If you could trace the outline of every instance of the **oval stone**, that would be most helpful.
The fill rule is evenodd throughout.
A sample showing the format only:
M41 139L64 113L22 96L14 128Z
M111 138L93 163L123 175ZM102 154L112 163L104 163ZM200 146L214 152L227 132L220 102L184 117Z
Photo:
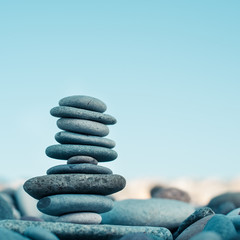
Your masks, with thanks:
M50 175L46 175L32 178L26 181L23 186L25 191L34 198L38 199L42 198L46 196L58 194L95 194L108 195L119 191L123 189L126 184L126 180L122 176L114 174L52 174Z
M58 106L56 107L55 107L50 110L50 114L53 116L63 118L76 118L89 120L98 122L109 125L115 124L117 121L114 117L110 115L88 110L71 107L65 106Z
M78 164L85 163L97 165L98 163L98 161L96 159L89 156L83 156L79 155L81 156L74 156L68 159L67 164Z
M24 232L27 227L31 226L35 226L42 227L50 231L58 236L62 240L77 240L75 239L89 240L118 239L130 233L142 233L151 234L157 237L163 238L163 240L173 240L171 232L167 229L162 227L135 226L106 225L100 224L97 225L77 224L58 222L36 222L32 221L10 220L2 220L0 223L0 227L10 229L12 229L17 232Z
M98 112L102 112L106 111L107 107L105 103L98 99L93 97L82 95L75 95L67 97L66 97L60 100L59 103L60 106L67 106L79 108L85 109Z
M73 173L77 173L94 174L112 174L112 170L106 167L92 164L86 164L82 163L84 164L66 164L54 166L47 170L47 174L60 174Z
M76 133L65 131L60 131L62 132L58 132L55 136L56 141L62 144L76 144L87 145L100 146L108 148L112 148L115 147L115 143L113 140L106 138L95 136L87 135Z
M97 161L101 162L104 162L111 161L117 158L117 154L114 150L103 147L95 146L83 145L63 144L57 144L59 145L55 145L49 146L46 150L46 155L52 158L66 160L74 156L81 155L94 157Z
M178 227L182 222L185 219L194 212L195 208L191 204L176 200L168 199L160 199L155 198L151 199L128 199L120 201L115 201L113 209L111 211L101 214L102 218L102 224L114 224L118 225L139 226L152 226L165 227L172 230Z
M213 231L217 233L225 240L229 240L237 234L237 232L234 226L234 225L230 219L224 215L220 214L215 214L207 223L203 231Z
M80 133L92 135L104 137L104 136L108 135L109 131L109 128L105 125L104 124L88 120L77 119L67 118L62 118L57 120L57 125L60 129L78 133Z
M63 215L57 218L56 221L59 222L66 222L78 224L100 224L102 219L100 215L96 213L90 212L81 212L79 213L74 213Z
M240 207L240 192L228 192L218 195L217 196L212 198L208 204L208 207L212 208L216 213L217 211L215 210L218 210L219 206L227 202L230 203L230 202L234 204L236 209L237 208Z
M78 212L92 212L101 213L109 211L113 208L113 200L108 197L99 195L81 194L58 194L56 195L48 196L43 198L39 200L37 204L37 208L42 212L49 215L59 216L64 214Z

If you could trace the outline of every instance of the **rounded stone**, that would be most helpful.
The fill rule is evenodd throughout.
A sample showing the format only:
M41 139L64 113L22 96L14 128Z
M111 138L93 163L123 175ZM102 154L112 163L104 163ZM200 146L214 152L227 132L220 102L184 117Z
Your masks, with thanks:
M78 224L100 224L102 219L100 215L96 213L90 212L78 212L80 213L76 213L66 214L61 216L56 219L57 222L66 222Z
M237 232L232 222L229 218L224 215L220 214L215 214L207 223L203 231L213 231L217 233L225 240L229 240L237 234Z
M101 213L109 211L113 208L113 200L105 196L100 195L82 194L56 194L58 195L53 195L45 197L39 200L37 204L37 208L42 212L49 215L58 216L69 213L80 212L92 212Z
M215 212L219 214L225 214L223 215L227 214L233 210L237 208L236 207L234 203L232 202L225 202L221 204L218 206L219 207L215 209Z
M190 204L183 202L175 200L169 199L161 199L153 198L151 199L128 199L120 201L115 201L113 209L111 211L101 214L102 218L102 224L114 224L118 225L139 226L159 226L168 228L170 230L177 228L182 222L185 219L195 211L194 207Z
M96 146L83 145L63 144L56 144L58 145L53 145L48 147L46 150L46 155L52 158L66 160L74 156L80 155L89 156L94 158L99 162L104 162L111 161L117 158L117 153L113 150L108 148Z
M55 107L50 110L50 114L53 116L63 118L76 118L94 121L109 125L115 124L117 122L115 118L114 117L110 115L88 110L71 107L65 106L57 106L59 107Z
M100 112L102 112L101 113L106 111L107 107L105 103L98 99L93 97L82 95L75 95L67 97L66 97L60 100L59 103L60 106L68 106L73 107L80 108L93 111Z
M26 228L26 229L23 234L28 237L33 240L59 240L59 238L54 234L48 230L44 228L38 227L30 227Z
M108 148L112 148L115 147L115 143L113 140L106 138L95 136L87 135L76 133L66 131L63 131L56 133L55 137L56 141L62 144L76 144L87 145L100 146Z
M114 174L52 174L50 175L46 175L33 178L26 181L23 186L25 191L34 198L38 199L42 198L46 196L58 194L95 194L108 195L119 191L123 189L126 184L126 180L122 176Z
M152 189L151 190L151 196L154 198L160 198L173 199L186 202L190 202L191 199L188 193L180 189L172 187L167 188L160 186L156 186Z
M57 120L57 125L60 129L68 131L77 133L81 133L91 135L103 137L109 134L109 128L105 125L104 124L88 120L77 119L67 118L62 118Z
M80 164L85 163L97 165L98 163L99 162L95 159L89 156L83 156L79 155L81 156L74 156L68 159L67 164Z
M54 166L47 170L47 174L59 174L76 173L95 174L112 174L112 170L106 167L92 164L88 164L82 163L84 164L67 164Z
M221 194L211 199L209 203L208 202L208 207L212 208L217 213L219 206L226 202L230 203L230 202L234 204L236 208L240 207L240 192L228 192Z

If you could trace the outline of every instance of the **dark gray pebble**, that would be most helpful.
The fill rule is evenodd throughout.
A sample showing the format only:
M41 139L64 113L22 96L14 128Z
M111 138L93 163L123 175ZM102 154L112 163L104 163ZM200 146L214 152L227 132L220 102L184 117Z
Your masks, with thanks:
M83 156L79 155L81 156L74 156L69 158L67 162L67 164L78 164L87 163L97 165L98 163L98 161L92 157L88 156Z
M167 187L167 188L160 186L156 186L152 189L151 190L151 196L154 198L162 198L173 199L186 202L190 202L190 197L188 193L180 189L171 187Z
M88 110L71 107L65 106L59 106L51 109L50 114L53 116L63 118L76 118L94 121L102 123L107 125L111 125L116 123L117 122L115 118L114 117L110 115Z
M96 159L96 160L100 162L104 162L111 161L117 158L117 152L111 149L103 147L95 146L82 145L64 144L57 144L59 145L55 145L49 146L46 150L46 155L52 158L66 160L74 156L80 155L89 156L90 156Z
M55 137L56 141L62 144L74 144L87 145L100 146L108 148L112 148L115 147L115 143L113 140L106 138L95 136L87 135L76 133L66 131L63 131L56 133Z
M232 202L225 202L221 204L215 209L215 211L216 213L221 214L226 214L230 212L235 209L236 209L236 207L234 203Z
M126 180L122 176L114 174L52 174L50 175L46 175L33 178L26 181L23 186L25 191L34 198L39 199L50 195L59 194L76 194L74 193L83 194L95 194L108 195L119 191L123 189L126 184Z
M96 98L90 96L78 95L74 95L72 96L66 97L60 100L59 103L60 106L68 106L73 107L80 108L93 111L100 112L105 112L107 108L106 104L100 100Z
M207 206L213 209L214 212L217 212L219 207L224 203L226 202L230 203L230 202L234 204L236 207L236 208L240 207L240 192L227 192L222 194L221 194L211 199Z
M76 173L95 174L112 174L112 170L106 167L92 164L88 164L82 163L84 164L71 164L59 165L52 167L51 168L47 170L47 174L59 174Z

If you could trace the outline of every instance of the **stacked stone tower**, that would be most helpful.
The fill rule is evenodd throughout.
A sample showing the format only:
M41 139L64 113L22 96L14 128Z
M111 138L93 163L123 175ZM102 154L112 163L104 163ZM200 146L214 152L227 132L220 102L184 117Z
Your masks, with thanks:
M111 210L113 206L113 200L108 195L124 189L126 183L124 178L119 175L113 174L109 168L98 165L98 162L103 162L112 161L117 158L117 153L112 149L115 145L115 142L105 137L109 132L108 125L116 123L116 119L110 115L102 113L106 111L106 105L98 99L92 97L76 95L64 98L59 101L59 106L53 108L50 113L54 116L60 118L57 122L57 126L62 130L55 135L55 139L59 144L49 146L46 150L46 155L54 159L67 160L67 164L57 165L47 170L47 175L32 178L25 182L24 187L25 191L33 197L39 200L37 206L40 211L48 215L57 216L56 221L68 222L86 224L97 224L101 223L101 217L100 213L106 212Z

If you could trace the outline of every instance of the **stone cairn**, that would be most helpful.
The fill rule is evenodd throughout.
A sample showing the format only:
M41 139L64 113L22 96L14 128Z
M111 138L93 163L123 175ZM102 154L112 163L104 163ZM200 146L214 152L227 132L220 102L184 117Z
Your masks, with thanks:
M98 162L103 162L112 161L117 158L117 153L112 149L115 145L114 141L104 137L108 135L109 131L108 125L115 124L117 120L112 116L104 113L107 107L103 102L98 99L87 96L78 95L63 98L59 102L59 106L53 108L50 112L52 116L61 118L57 120L57 126L62 130L55 135L55 139L59 144L49 146L46 150L46 155L54 159L67 160L67 164L57 165L47 170L47 175L32 178L26 181L24 185L25 191L34 198L39 200L36 206L42 213L56 217L55 221L62 222L67 222L83 224L100 224L102 219L100 214L109 211L113 208L113 200L108 195L112 194L121 190L125 187L126 182L123 177L112 173L111 169L98 165Z

